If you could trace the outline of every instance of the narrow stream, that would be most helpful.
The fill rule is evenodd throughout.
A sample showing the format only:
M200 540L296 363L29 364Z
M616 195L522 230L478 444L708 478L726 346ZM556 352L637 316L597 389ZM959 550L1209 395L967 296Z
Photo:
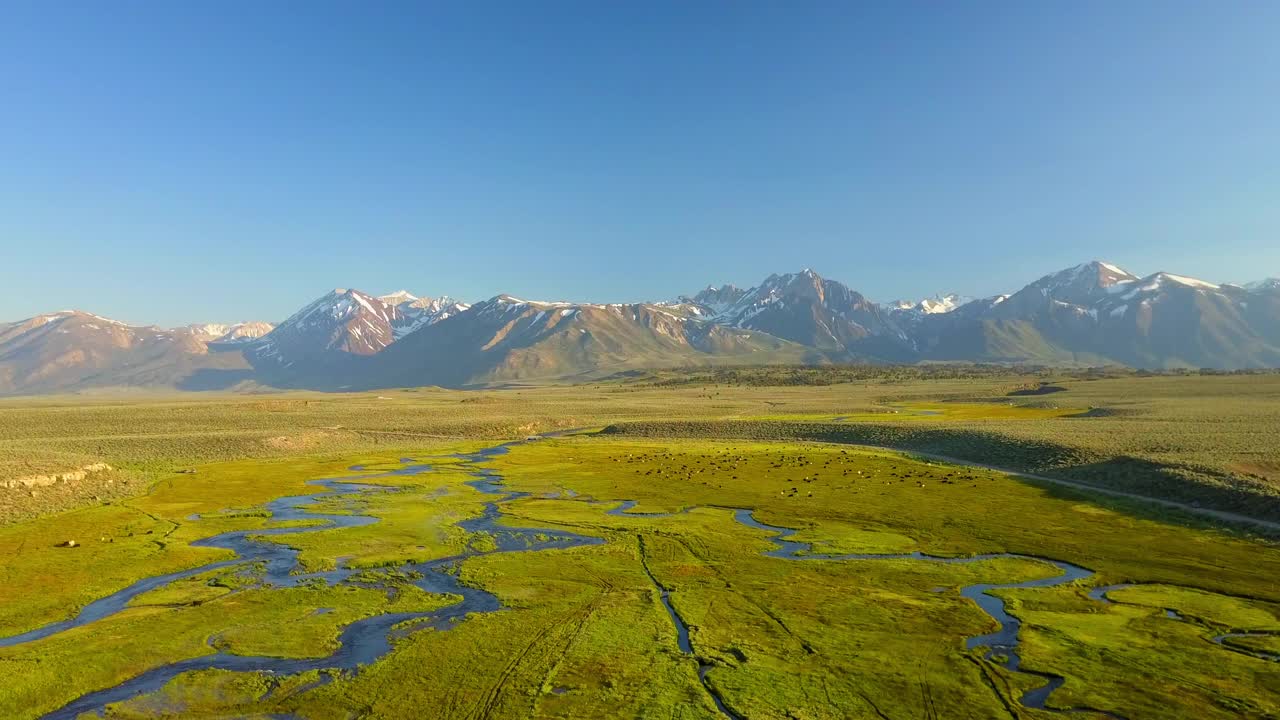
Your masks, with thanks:
M335 583L352 573L348 570L338 570L326 573L290 574L297 566L297 551L275 543L253 540L251 536L271 536L367 525L376 522L376 518L358 515L329 514L309 512L301 508L320 499L376 491L395 490L386 486L347 483L340 478L318 480L308 483L326 488L328 492L279 498L265 505L273 520L288 521L304 520L320 521L325 524L303 528L270 528L248 531L234 531L191 542L192 546L226 549L236 553L235 558L172 573L145 578L117 592L88 604L74 618L49 624L21 634L0 638L0 647L14 646L40 639L114 615L124 609L138 596L176 581L218 569L246 563L262 563L265 569L264 581L279 586L293 586L317 576ZM430 468L425 465L413 465L369 478L403 474L416 474Z
M677 646L684 655L696 658L691 643L687 624L674 607L670 598L671 591L654 576L644 556L643 539L641 539L641 557L643 570L651 582L659 591L659 599L666 610L676 630L677 636ZM742 718L729 709L720 695L710 684L706 675L714 666L699 659L698 678L719 712L731 720L742 720ZM666 513L631 513L632 516L647 517L660 517L670 515ZM613 514L622 514L621 506L609 512ZM629 508L635 506L635 501L628 501L625 505Z
M1062 676L1021 669L1018 636L1022 622L1006 610L1005 601L989 592L995 590L1054 587L1091 577L1094 571L1061 560L1011 553L989 553L963 557L940 557L917 552L896 554L824 554L811 552L811 544L788 539L798 530L764 524L755 519L751 510L736 509L734 515L738 523L773 534L770 539L776 547L764 554L773 557L796 561L859 561L916 560L949 564L965 564L1003 558L1027 560L1051 565L1060 572L1055 576L1014 583L978 583L961 588L960 595L973 601L1000 626L998 631L966 638L966 647L970 649L981 647L989 648L985 658L1013 672L1036 676L1045 680L1044 684L1023 693L1019 700L1024 707L1052 712L1069 713L1093 713L1115 718L1120 716L1093 708L1058 709L1046 707L1050 694L1066 681Z
M497 504L528 495L503 489L500 478L490 470L478 470L467 484L484 493L503 495L486 505L481 516L458 523L466 531L488 533L495 540L496 550L470 551L420 564L409 563L394 569L422 575L409 582L428 592L461 596L460 602L430 612L382 614L356 621L341 631L338 649L328 657L299 659L237 655L223 652L160 666L118 685L83 696L43 716L47 720L71 720L86 712L100 712L108 705L158 690L181 673L195 670L218 669L246 672L263 671L284 675L316 670L353 671L389 653L394 639L427 627L445 631L470 614L493 612L502 608L496 595L461 584L450 571L463 559L491 553L534 551L599 544L605 540L560 530L512 528L496 524L502 514ZM223 548L236 552L237 558L145 579L85 607L75 618L0 639L0 647L13 646L47 637L121 612L137 596L172 582L217 569L245 563L260 563L266 568L261 582L290 587L318 577L330 584L344 583L361 570L345 567L321 573L298 573L298 551L283 545L251 539L251 536L276 536L367 525L378 522L374 516L316 513L305 508L320 500L363 493L396 491L400 489L364 483L368 480L393 475L411 475L429 471L431 466L403 458L404 467L380 474L318 480L308 483L325 488L325 492L279 498L265 505L274 520L322 521L314 526L226 532L192 543L197 546ZM513 442L458 456L469 462L478 462L506 452Z
M430 593L458 595L461 601L431 612L382 614L357 621L342 629L337 650L327 657L299 659L237 655L223 652L160 666L111 688L89 693L44 716L48 720L71 720L86 712L101 712L106 705L156 691L183 672L212 668L236 671L267 671L283 675L319 670L354 672L388 653L396 639L426 628L445 631L470 614L501 610L501 602L491 593L461 584L452 572L459 561L485 554L569 548L604 543L603 539L561 530L516 528L499 525L502 503L526 497L529 493L508 490L496 471L474 467L469 485L482 493L501 496L485 504L481 516L458 523L463 530L491 535L495 546L493 550L467 552L419 564L408 563L395 569L421 576L409 582ZM319 525L227 532L191 543L195 546L221 548L235 552L236 558L145 579L88 605L73 618L0 639L0 647L14 646L45 638L116 614L145 592L213 570L249 563L262 567L261 582L285 587L319 579L329 584L347 583L360 571L340 562L336 570L300 574L297 550L253 536L277 536L368 525L379 521L375 516L316 512L306 509L318 501L377 492L398 492L400 488L369 483L380 477L428 473L432 466L402 457L403 467L383 473L312 481L322 492L278 498L265 505L275 521L319 521ZM1092 708L1057 709L1045 707L1050 695L1065 682L1062 676L1022 669L1018 638L1021 622L1007 611L1004 601L991 593L996 590L1052 587L1090 578L1094 572L1080 566L1048 558L1009 553L992 553L960 558L934 556L918 552L895 554L814 554L810 543L791 540L797 530L760 523L749 509L729 508L739 524L768 533L774 546L765 555L791 561L862 561L907 560L959 564L1006 558L1035 561L1056 568L1057 576L1015 583L979 583L962 587L961 592L1000 625L997 631L967 638L966 648L989 648L985 657L1012 672L1041 678L1045 683L1023 693L1019 700L1024 707L1060 713L1094 713L1114 718L1120 716ZM671 590L658 581L644 561L644 568L675 628L677 646L683 654L696 659L688 627L671 602ZM612 501L606 515L645 518L664 517L679 513L635 513L636 500ZM705 677L713 666L699 660L698 677L722 716L738 720ZM1277 661L1278 657L1233 646L1229 639L1271 634L1242 632L1221 634L1211 640L1229 650ZM517 441L455 456L473 465L506 453ZM1107 593L1129 585L1114 585L1091 589L1089 598L1110 604ZM1175 612L1166 611L1173 620L1186 621ZM575 497L573 490L563 489L564 497Z
M1231 651L1259 659L1274 662L1280 662L1280 654L1271 653L1252 649L1229 642L1234 639L1273 637L1280 636L1280 632L1268 631L1231 631L1210 637L1209 641ZM1088 595L1092 599L1107 604L1125 604L1124 602L1111 599L1108 594L1113 591L1121 590L1136 586L1130 583L1097 587L1092 589ZM1164 608L1166 618L1195 624L1193 621L1171 608Z

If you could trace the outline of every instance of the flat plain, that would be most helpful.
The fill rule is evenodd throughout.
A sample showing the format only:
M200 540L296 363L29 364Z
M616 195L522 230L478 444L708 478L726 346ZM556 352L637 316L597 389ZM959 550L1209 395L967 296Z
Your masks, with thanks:
M465 391L422 389L366 394L103 396L6 400L0 408L0 554L0 717L522 718L527 717L950 718L1039 717L1212 718L1280 716L1280 553L1272 523L1280 518L1280 375L1090 375L935 369L915 371L756 369L646 373L594 384ZM1226 510L1262 521L1223 524L1202 509ZM58 479L59 474L104 464L106 468ZM1125 497L1090 492L1083 484L1125 493Z

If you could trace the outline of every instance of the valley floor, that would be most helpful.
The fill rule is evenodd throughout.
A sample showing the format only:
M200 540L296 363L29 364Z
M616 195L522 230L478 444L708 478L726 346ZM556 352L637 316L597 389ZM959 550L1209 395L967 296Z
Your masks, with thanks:
M12 409L28 421L22 430L7 416L3 449L16 458L60 417L63 431L45 450L104 460L146 488L0 527L0 717L289 717L314 718L734 717L739 718L1040 718L1069 710L1088 718L1277 717L1280 710L1280 547L1257 526L1218 527L1194 514L856 443L873 433L903 447L925 449L949 443L971 454L1003 448L1000 466L1032 466L1024 447L1060 449L1041 462L1050 473L1119 488L1167 491L1269 516L1275 443L1250 456L1250 442L1274 443L1275 424L1246 432L1247 420L1265 418L1273 384L1236 378L1083 381L1053 395L1012 395L1026 380L806 387L651 387L546 388L474 394L416 391L397 398L296 396L80 407L46 402ZM240 431L176 432L216 416L241 420ZM1191 407L1221 410L1218 439L1202 437L1208 418L1186 418ZM501 441L567 426L595 429L542 439ZM341 426L317 446L299 445L320 423ZM146 417L155 417L103 433L100 418Z

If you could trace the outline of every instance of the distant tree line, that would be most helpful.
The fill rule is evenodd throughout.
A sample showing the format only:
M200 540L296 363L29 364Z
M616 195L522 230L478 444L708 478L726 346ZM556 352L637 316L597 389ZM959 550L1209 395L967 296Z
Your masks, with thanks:
M608 379L635 384L660 387L697 385L756 386L816 386L868 381L897 382L939 380L990 379L1017 377L1027 380L1069 379L1090 380L1111 378L1206 375L1255 375L1280 373L1278 369L1217 370L1208 368L1156 370L1131 368L1114 365L1087 367L1055 367L1043 365L1018 365L987 363L933 363L906 365L839 364L817 366L777 365L656 369L622 373Z

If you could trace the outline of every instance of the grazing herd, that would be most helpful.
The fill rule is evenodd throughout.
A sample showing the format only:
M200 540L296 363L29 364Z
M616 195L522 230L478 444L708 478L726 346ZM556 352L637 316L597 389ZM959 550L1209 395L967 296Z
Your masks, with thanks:
M737 481L751 475L781 482L779 495L785 498L813 498L818 490L836 491L851 488L857 481L878 481L885 485L912 483L924 489L929 481L951 486L962 481L977 481L981 477L970 469L924 463L922 467L917 463L872 468L863 457L851 455L845 449L835 453L824 452L817 455L780 453L773 455L750 457L730 447L718 453L676 455L668 452L632 453L611 457L613 463L636 466L631 472L636 475L667 480L697 482L711 487L724 488L724 480Z

